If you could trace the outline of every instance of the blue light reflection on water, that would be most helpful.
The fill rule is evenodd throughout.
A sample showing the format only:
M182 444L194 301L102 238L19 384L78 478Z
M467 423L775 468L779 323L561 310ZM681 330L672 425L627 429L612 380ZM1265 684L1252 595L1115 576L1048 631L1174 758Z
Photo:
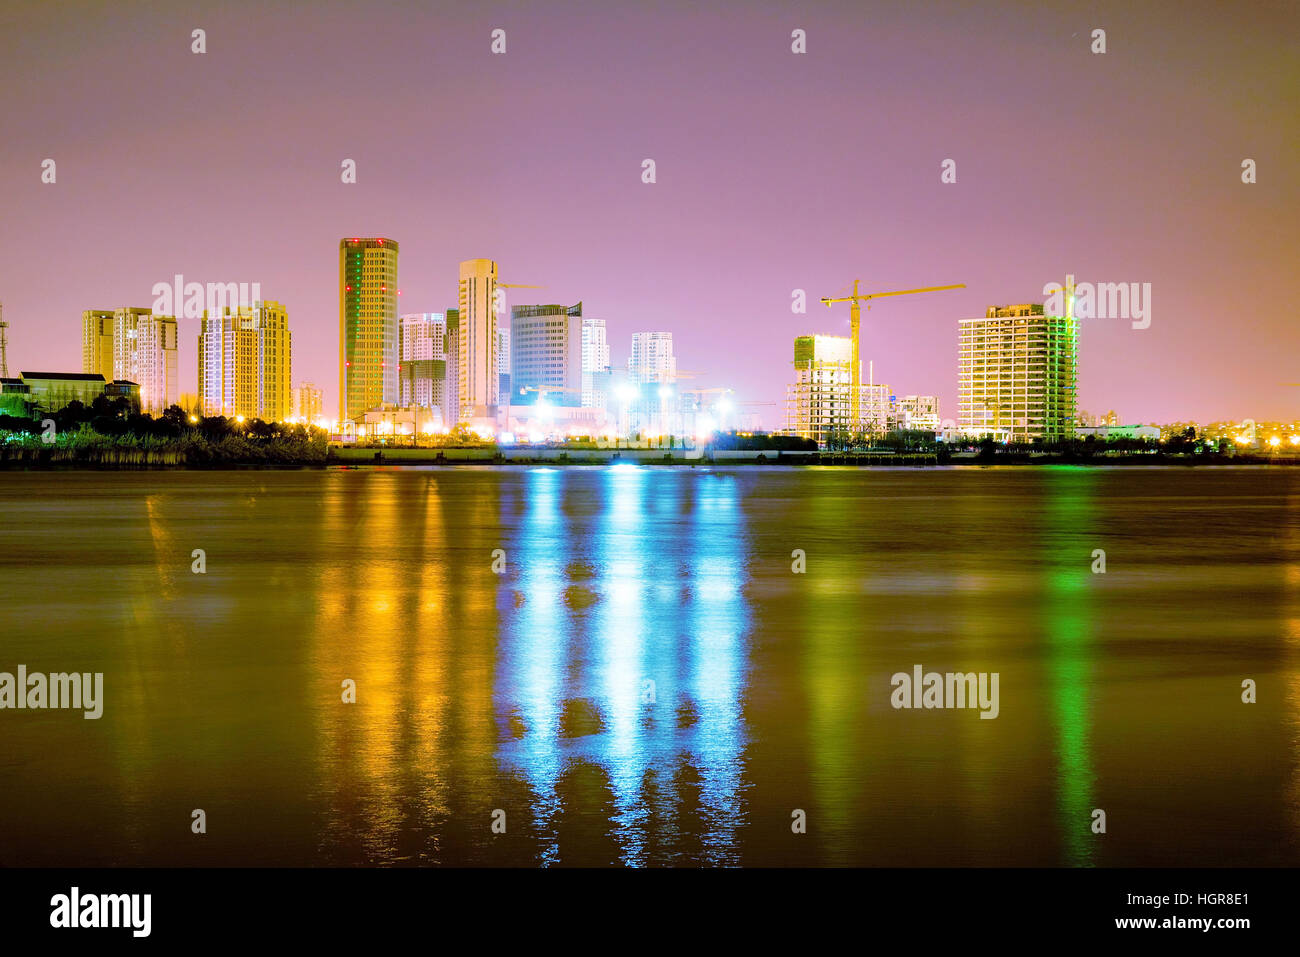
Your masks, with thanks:
M701 774L701 809L708 825L702 837L708 864L737 864L735 833L744 821L740 793L743 769L741 757L746 735L742 713L745 688L745 648L748 606L741 593L742 577L747 559L743 523L737 522L737 480L734 476L708 476L698 484L691 533L696 544L691 600L688 613L693 638L689 653L690 688L700 715L691 748Z
M517 610L514 625L503 638L495 696L499 713L505 708L518 716L524 732L522 741L514 742L503 757L527 781L534 797L532 810L541 833L552 833L560 808L556 785L564 763L558 746L564 674L566 625L562 598L564 569L562 522L559 506L559 475L553 471L529 471L527 485L522 497L526 505L521 529L506 558L519 570L519 589L524 602ZM542 863L555 863L557 850L553 841L539 849Z
M517 607L499 646L495 706L506 732L498 757L503 769L528 783L541 864L563 863L566 855L558 835L560 823L576 809L565 806L564 775L579 763L598 770L610 804L607 828L619 862L634 865L652 863L685 834L711 864L737 863L736 830L744 820L740 792L743 771L745 650L748 615L741 593L747 539L737 524L737 488L731 477L651 474L641 468L589 472L580 483L553 471L527 471L511 553Z

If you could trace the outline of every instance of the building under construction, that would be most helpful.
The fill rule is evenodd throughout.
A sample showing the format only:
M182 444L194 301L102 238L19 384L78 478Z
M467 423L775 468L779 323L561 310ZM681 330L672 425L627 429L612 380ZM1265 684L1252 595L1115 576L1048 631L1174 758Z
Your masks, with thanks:
M784 433L815 440L824 448L844 448L860 437L868 438L885 433L891 426L894 398L888 385L870 382L859 385L858 420L854 421L852 395L853 390L852 343L850 336L806 335L794 339L794 381L787 388Z

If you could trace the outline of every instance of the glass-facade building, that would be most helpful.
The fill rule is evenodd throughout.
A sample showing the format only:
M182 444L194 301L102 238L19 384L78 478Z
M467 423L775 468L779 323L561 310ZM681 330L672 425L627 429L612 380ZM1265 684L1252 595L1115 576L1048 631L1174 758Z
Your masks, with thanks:
M528 405L536 403L540 394L546 393L549 404L565 406L580 406L582 397L582 357L583 335L582 302L569 306L559 304L515 306L511 312L511 403L518 405Z
M340 355L340 420L355 419L367 410L398 400L398 346L397 278L398 242L384 238L354 238L341 240L339 249Z

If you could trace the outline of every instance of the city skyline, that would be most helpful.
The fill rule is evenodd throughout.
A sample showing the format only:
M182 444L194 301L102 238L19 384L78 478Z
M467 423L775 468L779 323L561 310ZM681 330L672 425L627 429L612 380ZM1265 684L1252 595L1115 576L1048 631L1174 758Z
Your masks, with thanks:
M6 750L0 777L0 915L21 941L75 929L83 940L357 937L426 926L429 896L511 914L525 871L538 915L574 904L571 873L603 887L582 900L629 927L623 871L763 872L784 911L811 877L839 887L816 924L831 929L867 894L909 937L1023 940L1161 929L1200 935L1267 929L1300 850L1300 334L1290 287L1300 259L1300 0L1057 1L453 1L65 2L0 5L0 211L0 553L7 585L0 704ZM738 937L746 923L694 908L712 936ZM646 912L677 931L671 889Z
M151 286L181 273L202 282L261 282L295 318L295 380L323 383L326 409L338 408L333 246L342 235L391 235L405 244L398 313L441 312L456 302L456 264L471 255L492 255L505 279L545 285L540 302L578 302L607 321L611 354L622 359L635 331L671 329L682 363L766 406L763 425L777 429L795 335L844 335L848 316L815 304L857 278L884 288L963 281L965 290L864 311L862 358L901 394L938 394L943 409L957 408L957 323L999 303L1040 301L1043 285L1072 273L1081 281L1150 283L1155 297L1149 329L1106 318L1080 322L1080 408L1120 409L1125 421L1291 419L1297 400L1292 358L1300 333L1281 307L1300 247L1293 218L1297 185L1282 173L1297 141L1297 120L1284 99L1297 70L1268 39L1282 24L1281 8L1262 6L1229 37L1203 28L1213 6L1191 3L1177 21L1111 4L1090 12L873 11L869 24L849 5L739 18L679 10L566 18L513 9L500 16L511 42L504 56L489 53L490 15L398 9L378 34L354 29L361 14L335 12L303 34L289 12L272 7L254 30L232 12L204 13L208 53L189 53L190 16L154 10L148 35L133 36L126 21L88 7L78 28L99 38L84 48L55 42L67 19L37 7L24 19L24 44L8 60L19 79L13 118L27 148L0 152L7 216L0 226L0 299L5 305L11 367L77 369L77 344L64 325L91 307L148 301ZM232 129L267 145L240 159L195 148L214 130ZM548 139L572 147L519 162L514 144ZM546 53L562 42L584 50L584 66L554 66ZM1088 30L1104 19L1111 43L1103 56L1089 52ZM179 392L195 392L195 363L181 356ZM810 53L791 54L789 33L805 28ZM345 128L336 123L339 98L360 108ZM197 321L178 319L186 352L197 338ZM41 183L43 158L58 161L57 183ZM1258 182L1241 182L1242 159L1258 163ZM356 161L357 183L340 182L343 160ZM807 314L790 312L793 291L806 292ZM547 80L521 92L518 77L541 72ZM656 160L656 182L642 183L644 159ZM940 181L946 159L955 160L955 183ZM325 66L349 62L346 84ZM175 50L157 40L175 31Z
M397 253L400 243L388 237L345 237L339 241L339 270L338 281L340 318L339 335L339 356L335 368L340 382L340 397L347 394L346 382L356 374L352 369L352 348L361 345L371 357L378 383L362 398L356 399L351 414L344 416L343 401L338 402L340 418L356 418L363 412L377 408L381 405L410 405L409 391L398 377L413 374L401 372L414 357L406 355L406 348L402 343L406 321L417 318L431 319L436 316L445 326L448 318L455 328L455 316L464 311L453 307L441 311L405 312L400 299L400 278L397 274ZM114 350L121 352L123 341L115 342L114 323L120 325L125 318L164 320L173 331L181 319L187 317L191 307L181 308L182 299L176 298L176 308L163 312L143 307L121 307L115 310L83 309L81 315L81 355L80 372L102 372L108 382L114 378ZM499 370L503 388L507 390L513 361L510 349L510 326L533 314L565 313L566 307L536 303L506 305L506 291L510 286L500 283L496 277L498 262L486 258L461 261L460 266L463 276L476 277L478 270L486 270L490 278L486 290L480 290L478 297L494 303L500 300L492 322L497 334L494 339L498 347L489 363ZM662 378L666 381L676 381L676 356L672 354L674 333L670 330L658 331L639 330L629 334L630 341L626 355L626 373L632 380L645 381ZM764 418L763 428L772 432L789 431L790 419L788 390L797 386L799 376L798 343L802 340L842 340L847 345L849 337L842 333L817 332L796 335L796 361L780 388L786 390L785 401L748 400L744 405L777 407L777 411L768 413L752 413ZM196 355L199 373L191 388L174 386L178 373L174 368L168 374L170 400L161 405L146 403L146 411L161 412L163 407L179 398L196 394L201 400L207 394L204 387L203 354L210 313L204 310L196 321L198 349ZM960 337L959 351L964 358L967 350L966 337L972 323L981 323L995 315L1025 314L1025 310L1036 310L1038 315L1043 315L1043 303L1028 302L1017 305L988 305L983 316L963 317L957 320ZM354 267L347 266L349 251L363 247L369 254L383 257L382 262L376 260L369 268L377 268L384 274L376 279L367 277L364 289L359 283L355 289L349 278L349 268L361 269L359 263ZM356 303L367 302L366 296L373 293L383 299L376 307L365 306L385 328L374 332L358 332L355 323L349 323L347 316ZM650 375L643 369L639 369L638 351L648 349L660 339L667 343L669 366ZM270 421L289 417L292 405L287 392L306 384L314 384L314 377L308 373L302 373L295 367L292 372L292 383L283 384L286 396L275 408L284 408L283 416L264 416ZM966 403L942 399L945 390L929 383L910 389L910 397L915 398L918 393L937 398L945 408L958 409ZM257 313L268 307L282 314L287 310L282 304L273 300L256 299L239 305L237 314ZM582 323L581 333L575 341L575 347L581 346L590 322L598 323L604 340L605 320L581 320L582 302L566 310L578 316ZM878 381L873 371L873 389L882 390L880 398L884 400L902 399L909 390L893 388ZM1099 294L1103 304L1100 318L1093 317L1075 318L1073 327L1075 338L1088 321L1115 321L1115 316L1107 317L1104 310L1105 291ZM963 429L973 435L979 431L967 418L942 413L939 418ZM582 348L575 352L572 370L580 381L588 378ZM1161 424L1188 421L1216 422L1233 421L1234 417L1196 419L1178 416L1160 420ZM541 391L572 392L579 394L589 390L590 386L574 388L555 383L546 385ZM475 415L463 404L458 419L462 422L482 417L487 408L480 404ZM203 308L198 305L204 294L201 284L195 284L193 292L185 295L195 297L193 309ZM606 369L620 369L623 363L613 362L614 352L605 344L604 353L611 365ZM176 365L179 343L174 340L184 338L174 334L170 360ZM510 404L527 404L538 397L522 398L511 393ZM210 307L215 286L220 291L221 283L208 284L207 297ZM1287 421L1295 416L1285 415L1280 417L1256 417L1276 421ZM1152 421L1129 415L1121 415L1126 421L1139 422ZM863 355L862 362L864 367L877 361L871 355ZM1081 413L1085 411L1081 400L1074 403L1074 411ZM462 290L458 301L465 302L465 279L461 279ZM176 275L178 298L183 276ZM330 403L328 394L321 389L327 409ZM498 399L503 407L507 402L503 391ZM575 395L573 403L565 402L560 404L585 404ZM192 367L194 363L181 360L180 367ZM463 378L467 372L462 363L459 378ZM869 391L864 370L863 389ZM45 368L39 364L28 363L30 368ZM959 373L956 380L964 382L964 373ZM1085 378L1076 371L1075 375L1081 383ZM1091 425L1089 422L1076 421L1076 425ZM706 381L717 381L717 376L709 376ZM1104 397L1100 397L1099 406L1106 405ZM1066 283L1073 282L1073 276L1066 276ZM466 339L462 324L460 339ZM387 361L390 357L394 360L392 369ZM115 339L124 341L124 335L118 335ZM780 409L782 404L788 408L784 413ZM227 307L225 311L228 319L231 311ZM864 421L872 416L864 412ZM699 374L691 371L688 376L693 377ZM442 401L433 404L441 409ZM1021 310L1014 314L1005 310ZM118 375L118 379L133 377ZM538 390L531 388L525 391L534 392ZM967 361L963 358L962 369ZM1050 295L1045 301L1051 303Z

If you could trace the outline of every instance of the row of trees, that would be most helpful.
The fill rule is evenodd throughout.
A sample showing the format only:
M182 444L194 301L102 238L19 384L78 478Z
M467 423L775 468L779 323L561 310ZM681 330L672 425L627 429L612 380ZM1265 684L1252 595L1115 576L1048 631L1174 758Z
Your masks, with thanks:
M831 451L860 450L887 450L895 452L922 452L942 454L965 450L978 450L985 458L1000 455L1026 456L1037 453L1082 457L1115 453L1136 455L1160 452L1174 454L1237 454L1241 450L1228 438L1212 439L1197 435L1194 428L1189 427L1165 440L1119 436L1104 438L1092 436L1051 441L1036 439L1031 442L999 443L989 437L977 440L970 439L949 443L938 440L930 431L902 430L873 435L838 432L828 436L827 449Z
M734 432L717 433L712 443L715 449L727 451L735 450L748 451L758 450L795 451L816 451L818 447L816 440L796 436L767 434L761 435L747 435Z
M27 415L0 415L0 432L8 432L3 447L7 458L31 459L27 453L44 451L61 461L112 461L112 451L161 453L186 464L236 464L240 463L297 464L324 463L328 453L326 432L315 427L267 422L257 419L241 421L223 416L203 417L191 416L174 404L156 417L135 410L126 398L99 396L88 406L76 400L51 414L33 410Z
M1120 436L1103 438L1092 435L1055 441L1036 439L1032 442L1014 442L1003 445L987 437L976 445L982 458L993 458L1001 455L1022 456L1038 453L1077 459L1087 459L1111 454L1128 455L1202 455L1215 458L1240 455L1244 453L1229 437L1209 438L1197 435L1193 427L1188 428L1163 440Z

